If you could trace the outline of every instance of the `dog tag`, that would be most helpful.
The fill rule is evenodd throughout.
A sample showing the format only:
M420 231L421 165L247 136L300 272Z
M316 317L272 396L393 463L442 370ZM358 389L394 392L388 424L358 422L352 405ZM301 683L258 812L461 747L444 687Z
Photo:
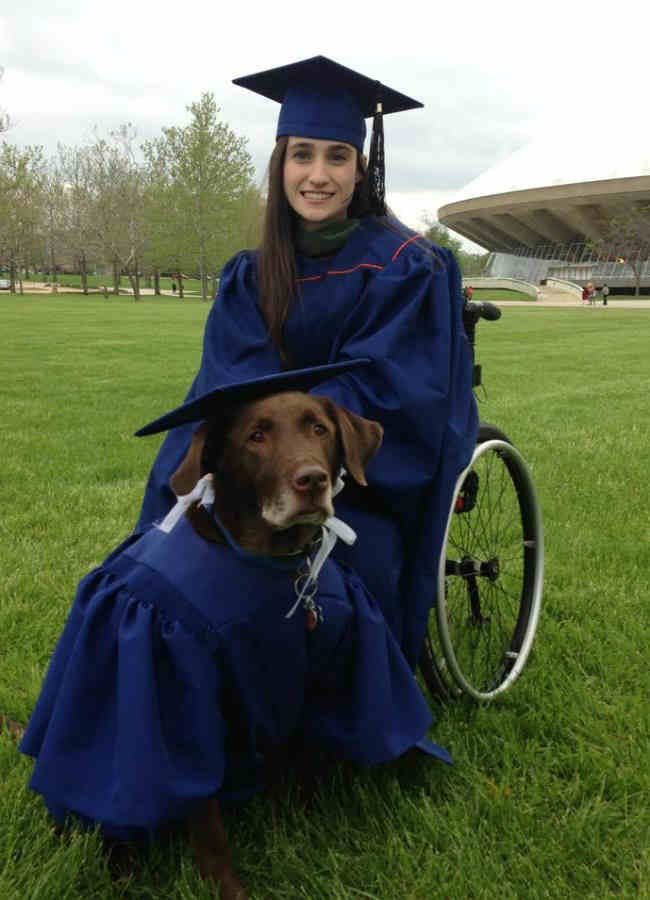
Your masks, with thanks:
M315 609L307 609L306 612L306 630L310 632L316 629L318 623L318 617L317 613Z

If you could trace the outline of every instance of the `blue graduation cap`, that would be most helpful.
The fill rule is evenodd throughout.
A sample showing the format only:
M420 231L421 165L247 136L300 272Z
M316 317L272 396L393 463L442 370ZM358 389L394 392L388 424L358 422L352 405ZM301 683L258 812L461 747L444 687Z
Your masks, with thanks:
M382 115L423 107L421 103L378 82L322 56L315 57L236 79L232 82L281 104L276 137L295 136L340 141L350 144L362 153L366 132L365 118L374 116L373 128L368 167L373 204L378 214L385 214L385 172Z
M249 402L271 394L283 391L306 391L335 376L370 365L372 361L368 358L359 358L341 362L314 367L285 371L252 379L224 383L178 407L141 428L136 432L134 436L144 436L158 433L185 424L217 416L226 404L237 402Z

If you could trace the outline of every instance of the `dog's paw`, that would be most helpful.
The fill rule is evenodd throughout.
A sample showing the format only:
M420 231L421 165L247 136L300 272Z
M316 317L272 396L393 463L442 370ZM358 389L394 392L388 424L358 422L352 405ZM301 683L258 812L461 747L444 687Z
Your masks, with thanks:
M198 865L200 874L203 879L214 883L218 888L218 896L223 900L248 900L248 896L235 871L230 863L219 857L207 858L199 858Z
M248 900L248 896L235 873L231 872L227 877L222 877L219 884L219 895L222 900Z
M0 714L0 731L6 729L11 736L16 739L19 739L23 736L25 729L21 724L17 723L4 715L5 714Z

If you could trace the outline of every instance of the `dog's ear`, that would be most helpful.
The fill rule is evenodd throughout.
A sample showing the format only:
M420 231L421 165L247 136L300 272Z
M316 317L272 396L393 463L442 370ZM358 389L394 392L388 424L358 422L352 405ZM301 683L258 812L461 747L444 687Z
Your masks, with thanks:
M353 478L359 485L366 486L365 469L369 461L380 448L383 437L383 428L378 422L361 417L338 405L326 398L322 398L326 403L327 409L338 426L344 457L344 463L347 470Z
M202 459L208 431L208 423L202 423L193 434L190 446L183 460L171 477L169 483L176 496L181 496L191 492L202 475Z

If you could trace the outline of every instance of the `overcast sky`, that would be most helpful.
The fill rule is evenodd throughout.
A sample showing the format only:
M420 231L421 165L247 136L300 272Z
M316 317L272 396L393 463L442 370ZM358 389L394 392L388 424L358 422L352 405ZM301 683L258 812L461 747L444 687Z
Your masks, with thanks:
M536 3L512 2L401 3L303 2L289 7L268 0L206 4L192 0L171 4L149 0L0 0L0 65L6 70L0 86L0 105L16 123L5 138L19 144L41 144L52 154L58 141L75 145L91 138L94 126L103 134L123 122L132 121L143 140L157 135L164 125L182 125L187 119L185 107L207 90L214 92L223 118L237 133L247 136L260 181L273 144L278 106L230 84L235 77L321 53L424 102L424 109L386 117L388 201L404 222L416 228L424 211L432 215L465 184L537 136L555 129L558 142L596 142L603 129L620 128L621 140L634 140L634 117L647 116L650 75L650 5L644 1L620 0L604 9L599 3L569 0Z

